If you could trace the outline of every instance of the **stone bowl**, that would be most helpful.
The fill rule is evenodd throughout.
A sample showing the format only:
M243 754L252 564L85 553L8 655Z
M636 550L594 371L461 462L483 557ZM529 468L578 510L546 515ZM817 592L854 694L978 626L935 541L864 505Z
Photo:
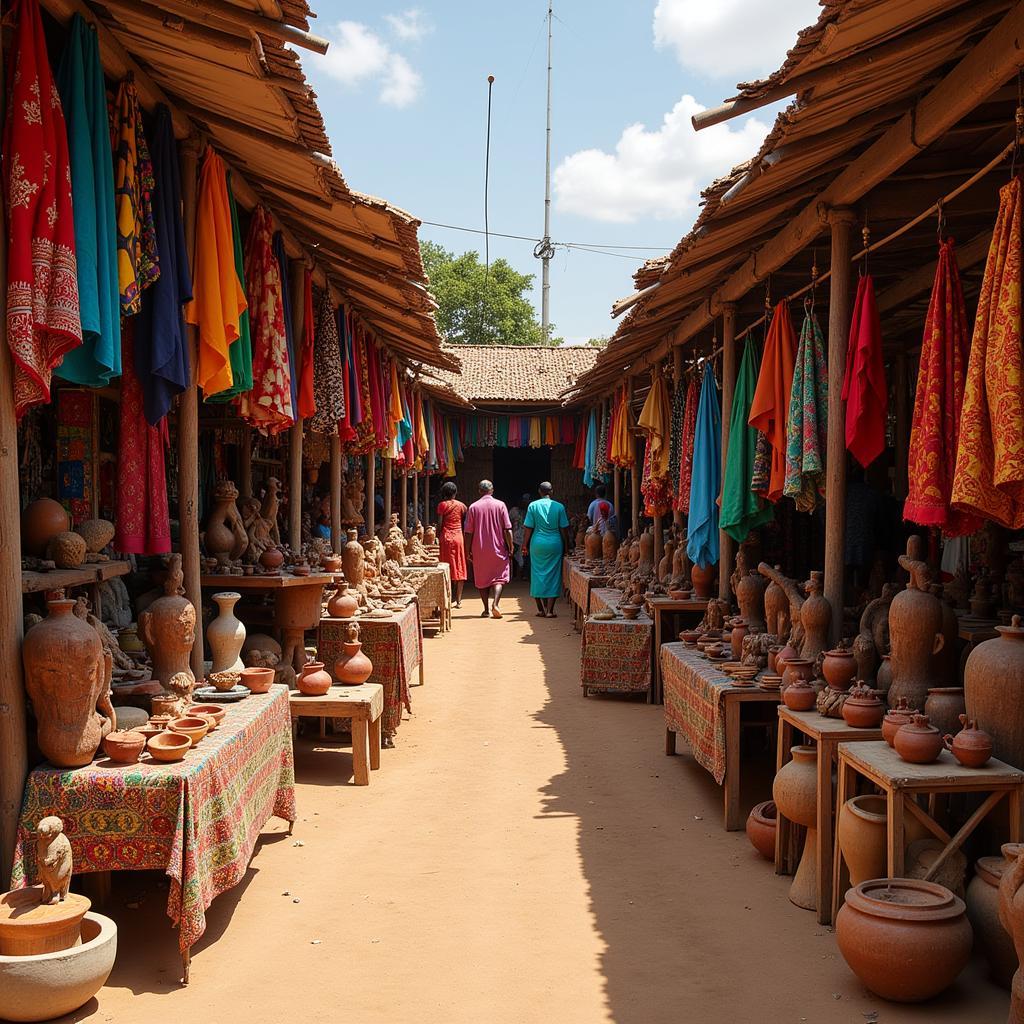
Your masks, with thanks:
M42 1021L64 1016L87 1003L104 985L113 967L117 950L117 926L110 918L90 911L84 915L81 926L81 944L58 952L21 956L0 956L0 1019L19 1022Z
M241 671L240 676L241 685L245 686L253 693L268 693L274 681L275 669L267 667L247 667Z
M156 760L164 762L171 762L180 761L191 747L193 742L187 735L169 731L160 733L147 742L147 749L150 755Z
M210 720L201 716L191 714L172 720L168 727L169 731L187 736L191 741L193 747L198 744L210 729Z
M188 711L188 715L200 715L214 720L215 725L220 725L226 714L226 709L220 706L213 704L207 704L197 703L189 706Z
M146 738L143 733L135 731L125 731L120 730L109 733L103 740L103 750L112 761L123 764L133 764L137 762L146 745Z

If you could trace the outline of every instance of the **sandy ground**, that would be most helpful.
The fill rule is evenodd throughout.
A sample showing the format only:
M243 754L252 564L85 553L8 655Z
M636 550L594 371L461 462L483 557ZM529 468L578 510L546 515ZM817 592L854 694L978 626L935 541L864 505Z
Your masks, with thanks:
M204 1024L351 1021L367 1024L533 1024L537 1022L648 1024L694 1022L1002 1024L1009 1001L973 964L950 991L931 1005L901 1008L865 992L840 958L832 933L786 900L788 882L756 856L743 834L722 830L720 791L688 755L664 757L662 710L625 698L581 698L578 682L579 643L564 607L558 620L535 619L529 599L513 590L502 622L478 619L479 603L467 598L450 635L426 640L427 684L413 690L413 710L368 788L352 787L350 750L331 741L300 740L297 751L299 820L291 838L273 821L243 883L209 909L207 934L194 952L191 986L180 988L176 937L164 915L165 893L156 875L117 875L108 911L120 924L119 960L105 990L71 1019L115 1022L200 1021Z

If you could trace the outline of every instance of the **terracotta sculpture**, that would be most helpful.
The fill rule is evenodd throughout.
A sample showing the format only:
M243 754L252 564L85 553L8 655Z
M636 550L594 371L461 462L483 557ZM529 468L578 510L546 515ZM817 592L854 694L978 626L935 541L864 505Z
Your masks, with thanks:
M268 477L265 482L266 492L261 505L261 516L269 525L271 539L274 544L280 544L281 540L278 522L278 516L280 501L281 482L276 477Z
M663 557L659 563L657 576L660 582L666 582L670 580L675 549L675 541L671 537L664 545Z
M758 567L760 573L774 583L782 590L787 600L789 624L789 643L803 656L802 652L804 637L804 630L801 620L801 610L805 599L798 584L782 574L779 567L772 567L763 562ZM781 638L787 635L787 630L783 628L783 623L777 621L775 632ZM772 601L781 605L781 601L776 594L772 594ZM768 594L766 590L766 608L768 604ZM770 621L768 631L772 631Z
M357 539L357 532L355 528L348 528L347 533L347 539L342 548L342 559L344 575L349 585L365 594L364 572L365 554L364 548Z
M171 554L163 596L152 602L146 610L139 615L139 633L150 655L154 677L167 688L172 676L179 672L187 673L193 678L190 666L191 653L195 642L196 609L184 595L180 554Z
M220 565L239 559L247 548L248 538L236 503L239 493L233 482L223 479L216 485L213 497L214 505L208 517L204 535L204 545L207 554L216 558Z
M63 831L63 821L57 816L48 816L41 819L37 827L36 854L39 881L42 886L42 904L47 905L64 901L68 894L72 875L73 859L70 841Z
M751 631L757 633L764 632L767 627L765 612L765 595L768 581L758 573L748 568L744 549L741 545L737 552L733 586L733 590L740 610L740 614L748 624Z
M88 600L84 597L77 597L73 611L75 616L84 621L94 629L100 637L104 650L111 655L112 663L114 667L125 670L135 669L135 664L132 660L122 649L117 640L108 628L101 621L91 614Z
M889 652L889 629L888 624L889 608L896 589L892 584L885 584L882 589L882 595L868 602L860 618L859 631L853 642L853 651L857 664L857 678L869 684L874 682L881 657Z
M1013 976L1011 986L1011 1002L1008 1024L1024 1024L1024 973L1019 965L1024 963L1024 890L1024 844L1006 844L1001 848L1005 859L1013 861L1004 869L999 886L999 919L1007 933L1011 936L1018 958L1018 966Z
M345 527L362 525L364 521L361 511L364 504L364 482L362 476L354 474L351 479L344 480L342 491L342 523Z
M385 536L385 543L395 543L401 545L404 553L405 538L400 526L398 513L392 513L389 522L387 532Z
M759 568L760 574L769 580L764 593L764 602L766 625L767 631L779 637L781 643L790 633L790 601L785 590L776 580L781 577L781 566L776 565L774 569L775 575L769 575Z
M31 628L24 639L22 652L25 672L25 685L32 702L38 726L38 742L41 751L54 766L69 768L82 767L92 760L104 736L116 728L116 717L110 694L112 664L110 655L104 651L98 633L71 613L75 601L62 599L49 602L49 616Z
M259 499L252 497L242 499L240 511L244 528L247 534L248 542L243 559L248 563L253 564L259 561L264 552L276 546L273 536L272 525L263 515L261 503Z
M823 572L813 570L806 585L807 596L800 608L800 618L803 634L803 642L800 649L802 658L815 662L827 648L832 615L831 605L823 595Z

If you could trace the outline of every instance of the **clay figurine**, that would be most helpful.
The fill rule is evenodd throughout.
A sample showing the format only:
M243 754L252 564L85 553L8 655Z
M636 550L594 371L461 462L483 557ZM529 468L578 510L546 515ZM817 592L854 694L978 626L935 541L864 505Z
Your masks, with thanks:
M274 545L281 545L281 540L278 522L278 515L280 500L281 483L276 477L268 477L265 482L266 493L261 504L261 517L269 526L270 539Z
M68 894L72 875L73 861L70 841L63 831L63 822L58 816L48 816L41 819L37 827L36 852L39 881L42 885L42 903L47 906L55 902L63 902Z
M222 565L240 558L248 546L248 539L242 519L236 504L239 493L233 482L223 479L216 485L213 497L214 505L208 517L204 537L204 544L207 555L217 558L218 564Z
M364 519L361 513L364 503L364 484L362 476L356 475L344 483L342 493L342 524L346 526L357 526L363 524Z
M788 615L789 625L785 626L781 621L777 621L774 630L769 616L768 630L781 638L789 634L789 642L803 657L802 650L804 635L804 630L801 620L801 609L805 599L798 584L782 574L779 566L772 567L762 561L757 568L759 572L783 591L788 603ZM776 592L769 586L765 592L766 613L770 607L778 619L782 618L784 605Z
M163 596L152 602L146 610L139 615L139 633L151 657L153 677L161 682L166 689L173 675L182 671L192 676L190 665L191 654L195 641L196 613L194 605L184 595L180 553L170 555Z

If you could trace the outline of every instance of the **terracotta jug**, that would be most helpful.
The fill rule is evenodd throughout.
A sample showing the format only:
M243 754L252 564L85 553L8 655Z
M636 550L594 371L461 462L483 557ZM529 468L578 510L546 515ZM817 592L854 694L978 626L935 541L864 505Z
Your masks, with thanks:
M347 539L342 548L343 569L346 580L351 587L358 588L364 583L365 550L358 540L358 535L355 529L349 528L347 532Z
M928 690L928 695L924 705L924 712L929 718L932 724L943 734L956 734L962 728L960 718L966 714L964 691L962 687L933 687Z
M945 745L939 730L930 724L927 716L918 714L913 716L912 720L898 729L894 737L893 746L901 758L909 763L920 764L930 764L938 758Z
M802 658L813 661L827 648L832 613L831 606L823 594L823 572L815 571L810 573L810 579L807 586L808 595L800 609L800 620L804 630L804 639L801 649Z
M139 634L150 656L153 678L160 681L166 692L173 676L183 672L194 682L190 665L192 652L195 642L196 608L184 595L181 554L172 554L169 560L163 596L153 601L139 616Z
M1000 636L977 645L971 652L965 664L964 679L966 715L992 736L993 756L1016 767L1024 766L1024 629L1019 615L1014 615L1009 626L995 626Z
M241 649L245 641L246 633L244 625L234 614L233 610L241 595L236 592L224 592L213 595L212 599L218 605L219 613L207 628L207 639L211 652L212 664L210 672L241 672L245 666L240 656Z
M701 566L695 563L691 569L691 580L696 599L705 600L712 598L716 573L714 565Z
M351 591L346 585L340 585L327 603L327 611L329 616L335 618L351 618L356 614L359 605L357 592Z
M812 911L817 907L817 749L811 746L799 745L791 748L792 760L786 763L776 775L773 785L773 798L780 813L792 822L806 827L806 838L800 863L789 891L789 900L798 906Z
M730 641L732 657L736 661L740 661L742 657L743 638L750 632L747 622L742 618L735 618L732 622L732 626L730 634Z
M104 652L98 631L71 613L76 602L62 599L48 602L49 616L27 630L22 650L26 687L37 719L39 748L53 766L65 768L83 767L92 761L103 738L116 729L116 717L110 694L112 667L111 654Z
M333 681L330 674L325 669L323 663L312 661L305 664L297 680L297 687L301 693L311 696L323 696L329 691Z
M1020 965L1024 960L1024 844L1003 844L1001 851L1006 861L999 887L999 919L1007 933L1011 936L1017 954L1018 964L1011 981L1011 1003L1008 1024L1020 1024L1024 1019L1024 973Z
M765 612L765 597L768 581L756 571L750 571L740 576L736 589L736 597L741 616L747 621L750 631L756 633L764 632L766 627Z
M856 661L851 651L837 648L826 652L823 660L822 669L825 680L831 689L842 692L847 691L855 678L857 669Z
M847 800L840 810L837 830L838 842L849 872L851 884L856 885L868 880L885 877L887 873L887 803L885 797L874 795L861 795Z
M1009 990L1018 962L1012 939L1004 927L999 916L999 885L1004 872L1013 862L1013 857L1007 859L1002 856L986 856L978 859L975 864L975 875L967 887L965 899L968 917L973 928L976 944L987 963L992 980L1002 987Z
M359 685L365 682L371 675L373 671L373 665L368 657L362 650L362 646L359 640L360 631L358 622L350 622L346 628L346 637L343 643L343 653L336 661L334 665L334 676L341 685Z
M990 759L992 754L992 740L988 733L977 728L975 723L968 719L966 715L961 715L959 723L961 727L955 736L947 733L944 737L945 746L962 766L973 768L983 767Z
M592 527L587 533L585 539L585 554L587 559L595 561L601 559L602 555L602 539L597 529Z

